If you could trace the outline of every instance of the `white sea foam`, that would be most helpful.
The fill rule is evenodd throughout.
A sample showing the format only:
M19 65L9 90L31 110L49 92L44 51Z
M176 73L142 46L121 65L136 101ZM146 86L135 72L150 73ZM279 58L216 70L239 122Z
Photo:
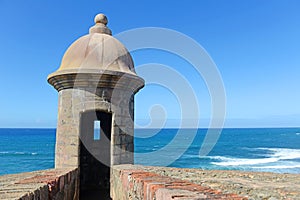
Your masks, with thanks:
M27 153L23 152L14 152L14 154L22 154L22 155Z
M29 152L16 152L2 151L4 152L0 152L0 155L36 155L39 153L35 152L31 152L33 153Z
M296 165L282 165L268 166L254 167L251 168L258 169L287 169L300 168L300 164Z
M280 148L257 148L259 149L269 151L268 155L267 153L266 155L270 157L274 157L279 159L280 160L285 160L300 159L300 149L296 149Z
M296 159L300 159L300 149L275 148L259 148L255 149L266 151L265 155L264 153L265 158L237 158L233 157L215 156L209 156L205 157L216 161L214 161L210 163L215 165L222 166L246 166L260 168L281 168L287 167L290 168L295 168L299 165L295 164L291 165L276 165L276 163L281 162L283 162ZM263 166L255 166L257 165L265 165Z
M229 157L221 156L198 156L201 158L205 158L217 160L224 160L231 159Z
M226 161L220 162L211 162L212 164L222 166L233 166L250 165L264 164L276 162L279 160L276 158L267 158L255 159L251 159L233 158L227 158Z

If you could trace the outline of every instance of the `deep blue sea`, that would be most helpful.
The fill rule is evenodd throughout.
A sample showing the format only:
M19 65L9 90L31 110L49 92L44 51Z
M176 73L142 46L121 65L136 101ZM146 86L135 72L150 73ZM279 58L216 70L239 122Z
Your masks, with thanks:
M274 128L252 129L223 129L218 141L208 155L200 155L199 152L205 136L207 129L164 129L160 130L150 129L139 129L135 130L135 163L137 164L191 168L216 169L226 169L256 171L264 171L280 173L300 173L300 128ZM0 175L52 168L54 168L55 129L0 129Z

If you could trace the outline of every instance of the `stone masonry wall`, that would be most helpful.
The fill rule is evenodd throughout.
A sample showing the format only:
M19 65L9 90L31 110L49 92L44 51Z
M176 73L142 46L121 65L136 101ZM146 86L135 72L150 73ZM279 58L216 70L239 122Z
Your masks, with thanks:
M78 179L78 169L52 169L48 170L37 171L17 174L0 176L0 200L10 200L14 199L27 200L53 200L51 199L60 200L75 200L79 198L78 189L79 184Z
M167 200L171 199L176 200L223 199L229 199L233 200L240 199L263 199L267 200L282 199L300 199L300 174L280 174L261 172L251 172L212 170L174 168L164 167L157 167L134 165L114 165L111 170L111 197L115 200L125 200L129 199L144 200ZM53 199L62 200L79 200L78 187L79 189L78 173L78 169L51 169L46 170L16 174L0 176L0 200L7 200L17 199L26 200L34 200L38 199L43 200Z
M112 142L111 151L111 165L133 163L134 156L133 155L134 149L133 140L134 126L133 121L134 105L133 91L127 90L104 88L98 88L97 90L90 92L92 91L77 89L64 89L59 92L58 120L57 125L56 141L55 164L55 168L74 167L79 167L79 158L80 118L80 114L86 111L102 111L112 113L112 123L111 138ZM85 144L85 147L91 152L97 152L97 150L93 148L91 144Z
M111 197L116 200L142 199L145 200L181 200L212 199L220 199L243 200L248 198L234 194L225 194L218 190L212 189L209 187L202 186L191 182L166 176L162 176L152 172L147 171L144 167L135 165L118 165L113 167L112 172L111 187Z
M166 200L171 199L189 200L200 199L235 199L272 200L300 200L300 174L284 174L264 172L256 172L229 170L209 170L185 168L158 167L146 166L118 165L113 167L113 174L112 179L113 189L111 192L114 198L118 200L135 199L154 199L158 200L162 199Z

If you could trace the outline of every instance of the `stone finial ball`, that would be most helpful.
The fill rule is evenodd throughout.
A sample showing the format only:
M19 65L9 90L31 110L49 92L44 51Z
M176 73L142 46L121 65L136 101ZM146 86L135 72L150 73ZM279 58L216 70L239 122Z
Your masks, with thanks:
M107 17L103 14L101 13L102 14L97 14L94 19L94 22L97 23L101 23L105 25L108 23Z

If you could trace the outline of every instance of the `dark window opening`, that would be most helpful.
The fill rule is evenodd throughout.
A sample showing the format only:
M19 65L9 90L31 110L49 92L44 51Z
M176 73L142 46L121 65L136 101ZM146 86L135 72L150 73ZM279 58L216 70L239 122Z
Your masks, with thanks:
M87 199L91 200L96 199L110 199L109 195L110 191L110 162L111 134L112 114L100 111L89 111L81 114L80 121L80 199L83 200Z

